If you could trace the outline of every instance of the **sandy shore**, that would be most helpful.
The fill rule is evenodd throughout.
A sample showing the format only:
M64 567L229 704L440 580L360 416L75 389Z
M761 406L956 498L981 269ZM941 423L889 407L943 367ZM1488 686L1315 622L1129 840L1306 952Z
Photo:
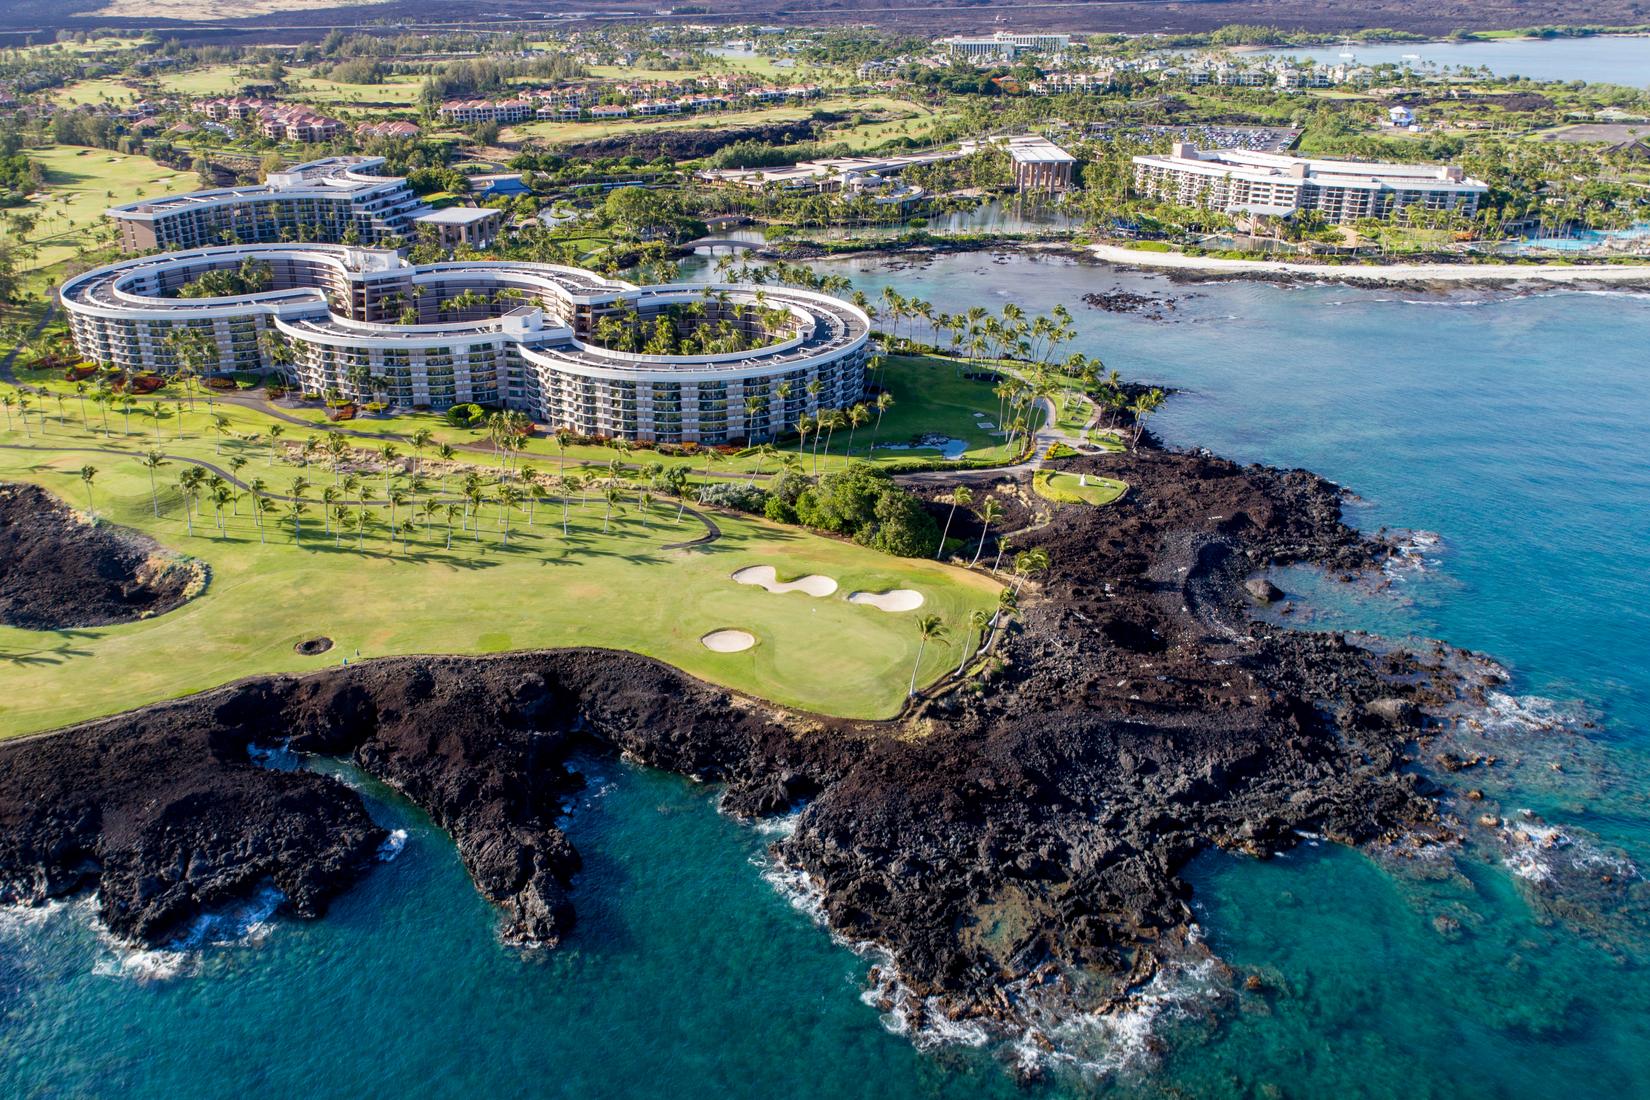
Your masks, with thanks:
M1606 283L1650 286L1650 264L1623 265L1443 264L1336 265L1274 261L1242 260L1136 250L1103 244L1090 246L1091 253L1101 261L1134 267L1204 273L1211 275L1275 276L1375 283L1446 282L1473 284L1493 282L1516 283Z

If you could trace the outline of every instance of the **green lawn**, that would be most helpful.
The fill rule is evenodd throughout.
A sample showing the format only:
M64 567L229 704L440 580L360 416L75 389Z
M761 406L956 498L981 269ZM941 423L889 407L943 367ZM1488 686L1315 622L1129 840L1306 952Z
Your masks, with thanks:
M288 77L291 89L286 98L310 101L321 105L342 104L399 105L411 107L417 103L422 77L416 74L394 74L379 84L354 84L338 82L321 76L314 70L305 70Z
M46 267L76 255L78 244L92 240L92 230L105 227L104 211L110 206L183 190L198 185L191 173L178 173L142 156L129 156L102 149L76 146L57 145L28 150L27 155L44 166L47 188L42 197L27 204L40 218L27 240L39 250L28 267Z
M158 78L158 83L163 90L185 95L205 97L236 94L246 83L256 83L257 79L243 72L240 66L229 64L220 64L182 72L165 74Z
M965 441L967 447L963 457L1006 462L1013 456L996 431L1000 404L990 383L966 379L960 375L968 369L966 363L933 357L889 356L879 379L896 401L883 420L876 460L886 460L913 456L932 456L938 453L934 448L880 449L883 443L906 444L930 432ZM855 449L862 458L868 442L856 440ZM986 422L996 427L981 427Z
M1035 491L1046 499L1060 503L1085 503L1098 506L1108 504L1121 497L1128 487L1125 482L1091 474L1084 476L1067 472L1040 470L1034 475L1033 484Z
M633 492L605 535L602 504L572 505L572 537L562 538L559 505L540 503L532 529L524 510L514 514L511 546L504 547L494 504L483 506L480 541L460 536L448 553L444 520L418 533L410 554L388 545L380 507L362 550L324 534L313 508L295 545L290 521L266 520L267 545L261 545L245 500L219 536L208 505L189 537L175 482L179 460L161 470L160 517L152 516L149 480L135 455L156 444L147 415L133 415L131 436L114 414L109 438L82 430L72 397L61 420L49 399L46 436L0 425L0 445L33 444L43 450L0 449L0 480L34 482L84 508L81 464L97 466L94 494L101 518L142 530L209 565L213 579L206 593L173 612L137 623L52 633L0 627L0 654L7 690L0 698L0 737L37 731L212 687L247 675L321 668L343 657L427 653L483 653L568 645L610 646L655 656L702 678L793 706L858 718L890 715L899 707L918 643L914 614L891 614L845 601L849 591L912 587L928 598L923 609L958 629L971 609L993 607L998 587L990 578L926 561L887 557L859 546L740 516L717 516L724 537L707 547L667 551L659 546L701 534L695 521L672 524L673 509L660 500L645 518ZM269 423L256 413L232 409L233 432L218 456L203 405L182 419L188 438L178 441L176 420L164 422L166 453L225 464L238 453L249 460L242 477L262 477L279 493L300 473L312 480L311 501L334 479L326 466L269 465L268 448L233 437ZM838 579L839 592L822 600L734 584L728 574L752 564L773 564L783 577L818 572ZM698 639L719 627L749 630L759 645L741 654L713 654ZM332 637L337 648L324 656L301 657L292 646L316 634ZM921 679L941 675L953 660L948 648L930 646ZM74 447L112 447L125 454L76 454ZM362 472L370 491L381 495L382 476Z
M61 102L73 105L97 104L105 102L124 104L137 101L142 95L119 78L102 78L76 82L58 90L55 94Z

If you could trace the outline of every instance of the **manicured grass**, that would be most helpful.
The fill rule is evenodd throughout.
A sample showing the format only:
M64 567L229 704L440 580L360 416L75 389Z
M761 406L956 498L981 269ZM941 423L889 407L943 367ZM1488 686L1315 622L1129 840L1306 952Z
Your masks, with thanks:
M1098 506L1108 504L1121 497L1128 487L1124 481L1091 475L1084 476L1060 471L1040 470L1034 475L1033 486L1038 494L1046 499L1060 503L1085 503Z
M875 459L884 460L937 454L935 448L882 449L887 444L906 444L929 432L962 440L968 445L963 457L1006 462L1012 456L1002 437L996 434L999 403L992 384L961 377L969 369L966 363L924 356L889 356L878 379L894 397L895 403L884 417ZM868 448L869 440L856 439L855 450L861 457ZM996 428L981 428L982 419Z
M598 498L572 506L572 537L562 538L559 504L540 504L531 529L524 509L514 514L511 543L504 547L495 504L483 505L479 541L462 535L447 552L443 519L414 537L411 553L389 546L381 508L359 551L350 535L336 548L313 507L295 546L290 519L267 518L264 546L243 498L240 517L225 509L226 534L216 532L210 504L198 511L190 538L175 485L179 460L161 470L160 517L152 515L149 477L135 456L155 445L146 417L132 416L133 434L112 414L110 438L83 430L72 398L62 419L49 399L47 435L0 427L0 443L50 446L51 450L0 449L0 480L38 483L83 508L82 464L98 467L93 489L100 518L142 530L209 565L213 579L205 594L173 612L132 624L54 632L0 627L0 660L7 689L0 697L0 737L42 730L205 689L245 676L320 668L353 654L480 653L570 645L607 646L651 655L708 680L790 705L846 716L887 716L899 708L917 649L915 617L847 603L849 591L912 587L928 598L923 609L956 628L972 609L993 607L998 587L990 578L926 561L888 557L858 546L741 516L716 516L724 537L707 547L667 551L660 544L696 537L703 529L688 517L675 526L673 506L659 500L646 520L632 490L607 535ZM230 437L218 454L203 405L182 419L188 438L176 440L177 421L164 422L166 453L225 465L237 453L250 460L241 477L263 477L279 493L300 473L313 481L312 502L334 476L323 466L268 465L267 448ZM730 581L729 573L752 564L774 564L782 577L822 572L841 584L834 596L775 595ZM698 639L718 627L749 630L760 643L743 654L712 654ZM930 681L953 663L949 648L929 646L920 678ZM324 656L301 657L292 646L318 634L335 639L335 649ZM255 413L229 409L236 433L266 422ZM382 495L383 475L362 472L369 493ZM74 447L111 447L131 455L76 453Z
M415 74L391 75L381 84L354 84L338 82L321 76L316 70L305 70L288 77L293 89L286 98L310 101L319 104L351 104L400 105L412 106L417 103L422 77Z
M175 73L169 73L159 77L158 84L165 90L185 95L200 96L228 95L236 93L247 83L256 82L254 78L245 74L239 66L230 64L221 64Z
M66 86L55 93L61 102L76 105L96 104L106 102L121 104L130 103L142 98L141 94L118 78L103 78L80 81Z
M142 156L128 156L103 149L61 145L28 150L28 155L45 169L47 188L41 199L28 203L41 217L27 240L38 247L38 254L29 261L28 267L46 267L75 256L78 244L92 240L94 231L105 228L104 212L109 206L186 189L196 184L191 173L179 173Z

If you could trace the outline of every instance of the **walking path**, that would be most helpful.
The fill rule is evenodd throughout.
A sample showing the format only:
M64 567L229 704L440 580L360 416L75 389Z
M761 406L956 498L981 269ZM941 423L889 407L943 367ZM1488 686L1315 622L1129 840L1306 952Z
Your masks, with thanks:
M1650 288L1650 264L1595 264L1589 265L1533 264L1422 263L1371 265L1340 265L1278 261L1245 260L1139 250L1098 243L1089 247L1092 254L1101 261L1129 267L1239 275L1278 275L1350 282L1386 283L1403 282L1445 282L1467 284L1491 282L1573 284L1606 283Z

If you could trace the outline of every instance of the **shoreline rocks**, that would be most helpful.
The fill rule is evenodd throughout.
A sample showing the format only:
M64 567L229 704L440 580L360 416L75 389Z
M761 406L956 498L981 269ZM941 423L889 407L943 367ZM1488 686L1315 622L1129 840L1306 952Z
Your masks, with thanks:
M469 658L392 658L312 674L259 679L0 748L0 879L20 901L101 887L105 917L116 932L150 943L217 900L272 876L306 917L362 874L382 837L355 791L311 772L273 772L251 765L247 750L268 745L345 758L404 793L451 833L476 887L501 909L507 939L554 946L576 920L578 854L555 823L581 782L565 765L573 751L597 749L726 787L722 809L744 817L786 813L808 800L774 854L821 886L826 922L845 938L878 944L913 1002L1019 1026L1026 1007L1011 991L1056 976L1097 1006L1117 1002L1172 955L1194 949L1183 866L1210 846L1265 856L1295 845L1303 831L1344 843L1382 842L1435 820L1428 784L1406 770L1409 722L1468 691L1445 649L1420 653L1251 622L1245 580L1271 565L1308 562L1338 573L1370 569L1391 551L1341 522L1342 490L1308 473L1242 466L1207 455L1147 450L1072 460L1072 469L1126 479L1135 491L1109 508L1060 508L1059 522L1037 526L1014 510L1002 523L1017 547L1046 549L1051 570L1022 591L1018 625L999 640L989 681L933 697L900 722L854 722L791 712L711 686L636 654L580 649Z

